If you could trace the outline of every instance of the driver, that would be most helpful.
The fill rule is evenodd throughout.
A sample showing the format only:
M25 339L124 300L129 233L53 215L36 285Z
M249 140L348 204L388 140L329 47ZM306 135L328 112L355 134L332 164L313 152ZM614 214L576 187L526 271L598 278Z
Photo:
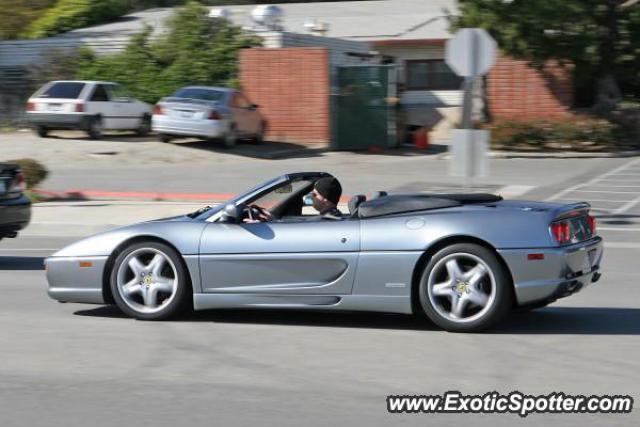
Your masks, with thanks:
M342 213L337 209L337 205L342 194L342 187L338 180L334 177L326 177L318 180L314 183L314 187L310 195L313 199L313 206L319 213L320 217L328 219L341 219Z

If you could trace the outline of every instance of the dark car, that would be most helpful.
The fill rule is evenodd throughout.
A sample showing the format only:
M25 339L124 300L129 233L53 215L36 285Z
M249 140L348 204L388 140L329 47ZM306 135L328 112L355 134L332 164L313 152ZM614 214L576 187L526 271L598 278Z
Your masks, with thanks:
M31 201L23 194L26 187L26 180L20 166L14 164L0 163L0 240L7 237L11 238L16 237L19 231L27 226L31 217Z

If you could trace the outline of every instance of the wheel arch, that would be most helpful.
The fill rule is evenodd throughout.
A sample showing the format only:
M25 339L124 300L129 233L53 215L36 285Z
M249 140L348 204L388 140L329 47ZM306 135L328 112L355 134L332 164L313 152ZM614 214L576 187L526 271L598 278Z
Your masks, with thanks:
M465 243L476 244L485 248L493 252L496 256L499 262L507 273L510 280L510 287L515 302L515 292L513 276L511 271L507 263L495 247L485 240L480 238L468 235L456 235L443 238L431 244L424 252L417 261L412 274L411 285L411 303L413 314L420 313L422 309L420 305L418 291L419 293L419 284L422 273L431 258L438 252L446 247L456 244Z
M111 273L118 255L127 247L133 244L144 242L154 242L166 245L176 251L184 268L187 273L187 284L193 293L193 286L191 276L191 272L181 253L177 248L177 247L167 240L153 235L140 235L138 236L131 237L121 242L112 252L108 258L103 271L102 284L102 291L104 302L107 304L114 304L115 302L111 290L110 281Z

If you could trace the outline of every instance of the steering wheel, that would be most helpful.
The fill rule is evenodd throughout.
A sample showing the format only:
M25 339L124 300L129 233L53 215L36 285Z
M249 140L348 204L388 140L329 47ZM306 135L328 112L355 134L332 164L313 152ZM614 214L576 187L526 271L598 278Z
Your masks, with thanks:
M247 214L249 220L254 221L266 221L271 218L272 218L272 214L267 210L259 206L254 204L255 205L250 205L246 207Z

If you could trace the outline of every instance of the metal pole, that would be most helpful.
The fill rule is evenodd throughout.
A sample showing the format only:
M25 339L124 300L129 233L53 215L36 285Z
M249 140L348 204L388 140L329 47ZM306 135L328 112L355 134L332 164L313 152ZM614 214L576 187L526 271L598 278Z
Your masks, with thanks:
M462 125L462 129L472 129L472 121L473 99L473 88L475 80L475 77L464 77L464 91L463 108Z

